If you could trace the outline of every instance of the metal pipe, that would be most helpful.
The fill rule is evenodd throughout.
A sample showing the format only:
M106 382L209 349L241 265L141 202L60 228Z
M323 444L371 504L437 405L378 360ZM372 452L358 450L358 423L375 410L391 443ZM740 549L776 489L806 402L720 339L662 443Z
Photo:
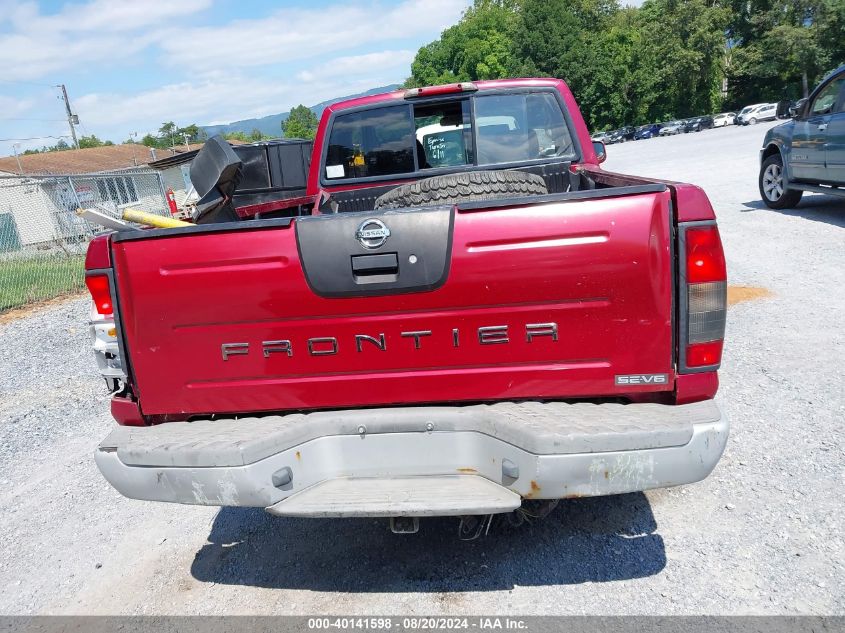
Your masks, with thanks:
M193 224L179 220L150 213L136 209L124 208L120 217L124 220L159 228L177 228L194 226Z

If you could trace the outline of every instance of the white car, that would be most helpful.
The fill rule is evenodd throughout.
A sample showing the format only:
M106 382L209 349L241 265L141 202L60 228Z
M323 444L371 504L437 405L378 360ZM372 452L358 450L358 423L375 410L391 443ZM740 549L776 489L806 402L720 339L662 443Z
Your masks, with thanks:
M761 104L748 105L742 109L737 116L735 123L738 125L743 125L745 120L746 115L755 109L768 104Z
M737 114L732 112L728 112L715 115L713 121L713 128L722 127L736 124Z
M744 125L753 125L761 121L775 120L777 115L777 103L769 103L767 104L760 104L753 106L747 113L744 109L737 118L737 123Z

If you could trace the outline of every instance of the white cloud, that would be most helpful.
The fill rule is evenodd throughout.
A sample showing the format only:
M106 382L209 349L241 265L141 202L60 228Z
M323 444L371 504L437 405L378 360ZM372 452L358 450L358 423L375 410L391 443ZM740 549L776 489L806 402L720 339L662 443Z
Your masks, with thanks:
M19 116L24 117L31 109L36 102L31 98L21 99L0 95L0 112L2 112L2 117L11 119Z
M219 70L276 65L381 42L437 33L456 21L470 0L405 0L396 4L377 0L350 5L341 3L318 9L282 9L267 16L238 20L220 26L204 27L180 26L161 27L211 7L212 0L187 0L154 2L131 0L94 0L80 4L66 4L55 14L41 13L36 3L4 4L0 16L0 64L5 79L29 81L84 67L116 66L144 54L148 56L161 52L158 62L163 66L206 74Z
M140 2L136 0L93 0L83 4L65 4L57 14L43 15L39 12L37 4L32 2L23 3L7 13L6 18L17 31L47 34L88 32L93 33L109 33L139 30L149 26L158 26L173 18L193 14L212 5L210 0L180 0L176 2Z
M161 39L163 34L158 26L165 21L195 13L210 6L211 0L180 0L176 2L139 2L132 0L95 0L84 4L66 4L57 14L45 15L40 13L36 3L24 3L7 10L0 17L0 24L6 32L0 33L0 66L6 79L31 80L88 64L113 64L133 56Z
M206 124L211 121L228 122L283 112L300 103L309 105L347 94L352 94L395 81L395 77L374 72L368 75L341 78L330 82L318 82L304 86L299 82L269 82L260 78L245 76L229 77L224 80L206 80L196 83L185 82L167 85L132 95L112 93L95 93L85 95L75 100L76 109L89 130L96 130L100 138L111 138L117 141L127 139L129 132L138 131L140 135L157 130L163 121L172 120L181 125L192 123Z
M0 88L20 98L0 102L8 122L0 122L0 138L68 133L62 121L63 106L53 93L27 101L18 81L45 84L68 81L74 108L83 125L78 132L116 141L125 140L130 132L156 131L163 121L173 120L180 124L230 121L282 112L299 103L308 105L405 79L415 52L408 49L431 40L456 21L472 0L361 0L351 3L340 0L318 8L269 8L259 2L256 16L215 26L194 26L197 14L209 8L215 0L79 0L65 3L55 12L39 8L39 3L0 1L0 66L5 83ZM129 78L135 74L147 85L152 77L165 77L166 85L134 92L112 89L101 78L117 68ZM33 118L28 122L10 120L16 116ZM206 12L202 19L214 19L214 12Z
M238 20L222 26L181 29L162 40L161 47L165 52L162 63L204 71L226 68L234 69L272 65L319 56L324 54L385 41L403 39L440 31L458 20L462 12L469 4L468 0L406 0L388 5L378 2L360 3L352 5L339 4L325 8L309 10L282 10L263 18Z
M304 82L312 82L337 77L370 74L375 70L383 72L389 70L396 70L396 78L403 78L408 74L411 63L415 55L414 51L406 50L387 50L379 52L359 55L339 57L297 74L297 78Z

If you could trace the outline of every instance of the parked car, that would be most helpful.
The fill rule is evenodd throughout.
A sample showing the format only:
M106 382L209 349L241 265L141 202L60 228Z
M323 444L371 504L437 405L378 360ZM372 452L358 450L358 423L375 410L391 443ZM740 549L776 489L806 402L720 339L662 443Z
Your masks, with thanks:
M760 157L761 163L758 181L761 197L767 206L774 209L793 207L798 204L804 191L824 193L845 198L845 64L824 79L795 113L795 118L767 131Z
M776 119L786 119L791 118L792 114L791 115L790 111L796 105L797 101L793 100L784 99L775 103L776 107Z
M634 136L634 140L638 140L652 138L659 135L661 128L661 124L654 123L644 125L637 128Z
M608 130L605 135L604 141L603 142L607 145L612 144L619 141L617 136L618 130L614 129L615 130Z
M636 132L635 128L631 126L626 126L610 133L609 138L609 143L615 143L633 140Z
M777 103L760 104L744 114L741 114L738 118L738 123L742 125L754 125L762 121L775 120L777 115Z
M736 118L735 125L745 125L746 123L744 122L747 114L751 112L751 111L767 104L763 103L746 106L742 108Z
M714 122L713 117L708 115L706 116L695 117L686 121L684 127L684 132L699 132L705 129L712 129Z
M607 144L607 139L611 132L609 131L605 131L599 132L594 133L591 137L591 141L600 142Z
M663 124L659 132L659 136L665 136L679 134L684 132L685 121L681 120L677 120Z
M802 99L795 100L791 102L788 111L789 117L792 118L796 117L803 107L807 100L807 98L800 98Z
M713 127L722 127L732 125L736 123L737 114L733 112L727 112L716 115L713 119Z
M715 402L726 315L726 266L716 219L705 193L693 185L628 176L602 170L603 145L591 142L577 104L563 80L513 79L417 88L333 103L322 113L307 171L306 195L233 208L231 192L244 164L221 137L210 138L192 163L190 178L207 205L194 226L101 233L91 241L85 262L96 354L108 374L115 427L94 453L103 476L126 497L188 504L262 507L275 516L322 517L383 516L397 532L415 532L419 516L489 515L517 511L525 499L541 500L549 511L560 498L618 494L689 483L708 476L724 451L730 425ZM434 120L444 129L415 134Z

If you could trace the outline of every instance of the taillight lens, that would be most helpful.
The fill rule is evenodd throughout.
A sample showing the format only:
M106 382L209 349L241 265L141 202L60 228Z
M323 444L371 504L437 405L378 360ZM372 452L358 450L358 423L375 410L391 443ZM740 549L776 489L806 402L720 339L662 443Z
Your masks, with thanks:
M698 367L716 365L720 364L722 351L723 341L719 340L710 342L694 344L687 347L687 365L690 367Z
M100 315L109 316L113 314L113 304L110 291L109 278L105 275L90 275L86 277L86 284L94 302L97 311Z
M686 229L685 234L687 328L683 333L685 349L685 368L718 368L721 359L726 319L727 297L726 264L718 229L714 224Z
M688 284L688 342L692 344L720 340L724 338L726 315L726 281Z
M718 230L715 225L687 229L685 234L686 248L686 268L687 282L691 284L695 283L726 280L726 268L724 254Z

